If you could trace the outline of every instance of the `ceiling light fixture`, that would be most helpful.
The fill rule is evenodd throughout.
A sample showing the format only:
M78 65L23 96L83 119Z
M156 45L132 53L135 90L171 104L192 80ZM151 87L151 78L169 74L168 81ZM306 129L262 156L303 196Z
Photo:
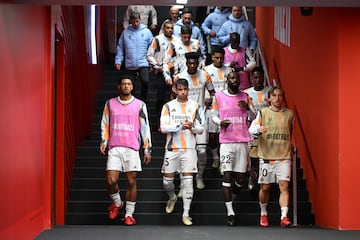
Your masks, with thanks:
M188 2L188 0L176 0L176 4L186 5Z

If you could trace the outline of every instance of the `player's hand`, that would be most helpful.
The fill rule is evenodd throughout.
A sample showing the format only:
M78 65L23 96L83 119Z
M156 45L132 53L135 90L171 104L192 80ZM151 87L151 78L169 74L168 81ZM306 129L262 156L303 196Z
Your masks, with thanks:
M210 108L212 104L212 98L206 98L204 101L205 106L208 108Z
M173 83L172 79L170 78L166 78L165 81L167 85L172 85Z
M148 165L149 163L150 165L151 159L151 154L149 153L145 153L144 156L144 164Z
M182 128L183 130L190 129L191 131L192 127L192 122L187 120L187 118L183 123Z
M103 155L105 155L106 145L104 144L100 144L100 153Z
M265 133L267 131L267 127L263 126L260 126L258 130L259 133Z
M230 64L230 67L234 68L238 63L236 61L232 61Z
M223 128L227 128L230 124L232 122L228 119L226 119L220 122L220 126Z
M248 108L248 104L244 101L242 100L238 102L238 106L241 108L243 108L247 109Z

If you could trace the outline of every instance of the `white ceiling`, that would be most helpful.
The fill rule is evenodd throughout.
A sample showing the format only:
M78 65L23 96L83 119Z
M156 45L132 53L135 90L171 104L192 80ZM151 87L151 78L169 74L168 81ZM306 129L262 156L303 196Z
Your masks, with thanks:
M311 7L309 6L343 7L360 7L360 0L237 0L239 1L231 0L222 0L221 3L222 6L231 6L235 5L252 6L304 6ZM127 6L130 2L134 5L145 5L164 6L168 6L176 4L174 0L107 0L2 0L1 2L25 4L57 5L87 5L92 4L114 6ZM214 6L219 5L219 0L188 0L188 6Z

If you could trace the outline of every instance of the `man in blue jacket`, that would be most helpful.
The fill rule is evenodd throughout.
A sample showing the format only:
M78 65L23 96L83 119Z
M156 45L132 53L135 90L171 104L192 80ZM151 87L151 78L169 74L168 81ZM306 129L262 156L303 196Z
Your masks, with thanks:
M183 8L181 18L175 23L174 28L174 36L179 37L180 37L181 29L182 26L187 24L191 26L192 32L191 39L195 39L199 40L201 48L201 52L203 59L206 59L206 46L201 32L199 26L198 28L192 20L192 18L193 14L191 9L189 8Z
M130 24L128 28L123 31L118 41L117 49L117 53L115 59L115 66L119 71L124 60L125 62L125 67L127 74L133 76L133 79L136 79L134 83L134 95L144 101L146 100L148 92L149 72L149 63L146 58L147 51L152 41L153 37L152 33L145 25L141 23L140 14L136 12L132 12L130 16ZM141 91L139 94L139 90Z
M235 32L240 33L240 42L239 46L243 48L249 48L253 52L256 50L258 42L257 36L254 28L250 21L246 20L242 13L242 6L232 6L232 13L229 18L221 27L218 35L220 40L224 46L228 45L230 42L230 33Z
M217 6L214 11L207 16L201 26L202 29L205 35L210 38L210 43L211 47L209 52L211 52L213 47L218 46L222 46L223 48L223 45L219 38L217 34L219 31L223 23L227 21L229 16L231 13L227 7Z

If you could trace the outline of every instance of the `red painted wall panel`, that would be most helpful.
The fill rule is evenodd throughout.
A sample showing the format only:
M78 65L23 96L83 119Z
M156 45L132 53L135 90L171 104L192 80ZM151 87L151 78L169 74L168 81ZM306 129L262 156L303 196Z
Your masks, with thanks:
M29 239L35 236L42 230L50 227L50 210L51 164L52 132L51 107L52 101L51 97L50 44L50 9L46 7L40 7L9 5L0 5L0 69L1 86L0 91L0 107L1 111L0 126L1 131L0 146L0 157L1 161L0 176L0 187L2 194L0 209L1 214L0 223L0 239Z
M359 59L360 53L360 32L359 28L360 18L360 8L347 8L345 9L340 9L338 13L338 39L339 43L338 54L339 59L338 63L339 73L339 123L340 127L339 136L339 146L340 150L338 158L339 160L339 204L340 208L339 215L339 228L344 229L360 229L360 225L359 221L354 221L360 213L357 190L357 178L360 167L360 162L356 156L360 156L360 149L357 141L357 137L360 130L358 106L357 106L360 86L359 75L360 63Z
M0 89L0 105L2 112L0 123L1 136L0 141L0 159L1 163L0 174L0 188L2 193L0 227L0 239L31 239L54 224L63 224L72 173L72 167L75 157L75 149L90 132L93 112L95 111L95 96L102 82L103 60L102 49L99 49L99 65L92 65L88 63L85 50L85 32L84 10L82 6L58 8L54 11L51 7L25 5L0 5L0 77L2 85ZM63 46L62 57L57 59L61 64L54 66L55 38L55 26L63 36ZM57 107L54 106L54 68L61 71L56 77L61 77L63 82L61 90L62 95L57 95ZM54 190L54 134L55 128L58 135L56 145L56 187ZM56 115L64 118L63 124L58 123L55 127L54 113L59 110ZM55 203L54 194L56 192L56 216L54 207ZM98 46L102 46L102 42L98 42Z
M273 32L274 27L273 20L274 7L268 8L257 8L257 32L262 44L269 68L270 78L279 80L286 91L287 102L289 107L297 110L298 116L295 128L296 143L298 147L309 190L317 225L331 228L350 229L360 229L360 223L353 223L354 216L359 215L360 211L351 184L350 177L355 176L360 163L353 158L360 152L353 144L354 132L359 132L359 127L355 122L359 114L352 110L355 104L354 99L360 86L354 78L357 74L355 69L360 69L359 62L357 58L360 52L355 44L349 45L351 43L359 42L358 30L359 16L359 9L319 8L314 8L313 15L307 17L301 16L299 8L291 7L291 45L288 47L275 40ZM349 114L355 114L350 118L355 120L349 125ZM349 66L353 66L354 71L349 71ZM348 13L352 13L349 17L345 17Z
M92 116L95 110L95 105L96 93L102 82L103 61L102 44L100 37L97 45L101 48L98 51L98 65L89 64L86 46L86 40L87 38L85 29L89 27L86 19L91 19L85 15L88 13L86 7L78 6L62 6L58 12L61 16L61 24L57 24L56 29L58 34L56 46L57 52L56 56L57 82L57 117L56 172L56 184L57 188L56 195L56 224L64 224L65 220L66 202L69 198L69 192L71 184L72 172L76 154L76 147L82 143L83 139L91 133Z

